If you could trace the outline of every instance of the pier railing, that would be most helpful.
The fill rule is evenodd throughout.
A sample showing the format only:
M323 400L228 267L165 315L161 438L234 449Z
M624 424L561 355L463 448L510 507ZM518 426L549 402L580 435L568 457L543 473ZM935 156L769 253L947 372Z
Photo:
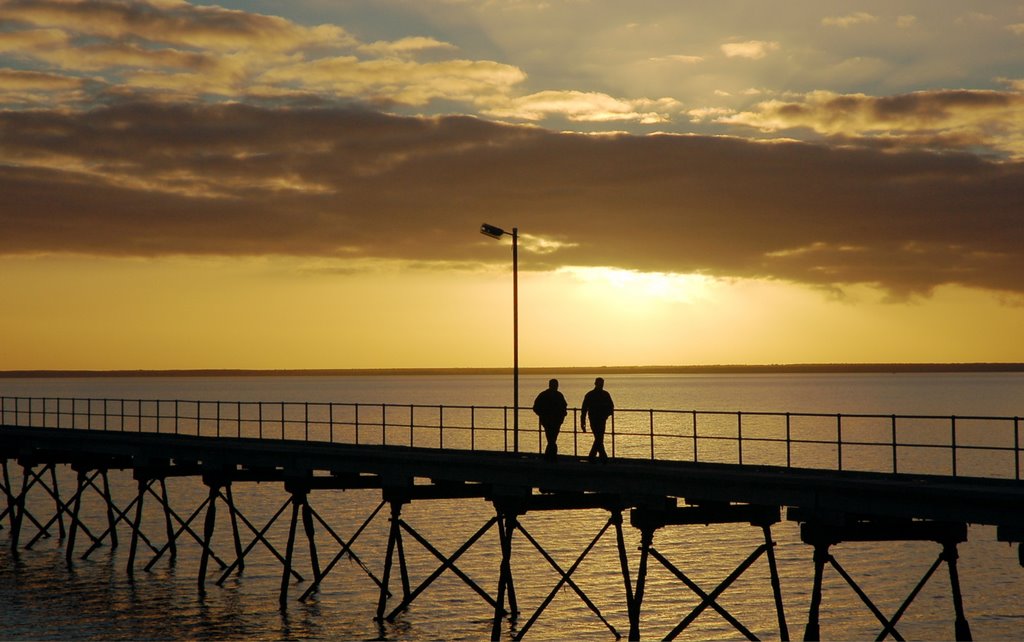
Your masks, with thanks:
M607 425L605 444L610 456L622 458L912 474L1021 479L1021 436L1020 417L902 415L694 410L617 409ZM276 439L363 445L384 445L481 451L512 451L516 410L508 406L485 406L311 402L276 402L19 397L0 397L0 425L119 432L154 433L231 438ZM559 452L586 456L592 442L591 435L580 430L579 409L572 408L559 437ZM543 452L543 433L529 408L519 408L520 452Z

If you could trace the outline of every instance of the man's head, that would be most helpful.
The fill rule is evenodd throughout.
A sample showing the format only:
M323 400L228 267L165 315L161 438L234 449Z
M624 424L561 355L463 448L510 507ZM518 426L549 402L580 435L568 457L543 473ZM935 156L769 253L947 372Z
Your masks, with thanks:
M559 383L557 379L550 379L549 382L549 389L556 390L558 389Z
M594 384L596 389L602 389L604 384L604 379L600 377L598 377L597 379L596 377Z

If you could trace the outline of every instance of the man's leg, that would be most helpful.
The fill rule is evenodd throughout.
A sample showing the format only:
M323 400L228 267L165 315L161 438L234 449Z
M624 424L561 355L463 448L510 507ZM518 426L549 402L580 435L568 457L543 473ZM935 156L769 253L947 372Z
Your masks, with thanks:
M545 451L545 457L554 461L557 457L557 439L560 426L554 425L546 425L544 427L547 443Z
M596 462L598 457L601 453L601 440L604 435L604 431L600 421L595 421L591 417L590 424L590 431L594 436L594 441L590 446L590 453L587 457L587 462Z
M606 428L605 419L597 422L592 422L592 430L594 434L594 448L596 456L600 458L603 462L609 459L604 446L605 428Z

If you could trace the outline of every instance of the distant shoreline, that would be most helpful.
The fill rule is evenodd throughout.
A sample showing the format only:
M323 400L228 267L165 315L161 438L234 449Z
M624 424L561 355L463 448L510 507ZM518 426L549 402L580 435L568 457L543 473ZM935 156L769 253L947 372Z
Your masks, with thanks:
M746 365L736 364L672 366L532 367L519 368L521 374L563 375L578 374L777 374L873 373L987 373L1024 372L1024 363L880 363L840 364L776 364ZM512 368L391 368L369 369L177 369L155 370L16 370L0 371L0 378L156 377L233 377L256 376L367 376L464 375L511 374Z

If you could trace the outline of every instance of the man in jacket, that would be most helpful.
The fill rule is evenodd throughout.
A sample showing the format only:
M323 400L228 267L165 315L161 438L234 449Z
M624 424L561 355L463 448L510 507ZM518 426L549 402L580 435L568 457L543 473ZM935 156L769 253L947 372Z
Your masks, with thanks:
M594 441L587 459L592 462L599 458L603 464L608 462L608 456L604 447L604 436L607 419L613 414L614 406L611 396L604 388L604 379L599 377L595 379L595 387L585 395L581 408L581 428L585 433L588 416L594 437Z
M537 396L533 405L533 411L537 414L544 429L547 442L545 453L545 458L552 461L557 459L557 438L562 424L567 414L567 403L562 393L558 391L558 379L550 379L549 387Z

